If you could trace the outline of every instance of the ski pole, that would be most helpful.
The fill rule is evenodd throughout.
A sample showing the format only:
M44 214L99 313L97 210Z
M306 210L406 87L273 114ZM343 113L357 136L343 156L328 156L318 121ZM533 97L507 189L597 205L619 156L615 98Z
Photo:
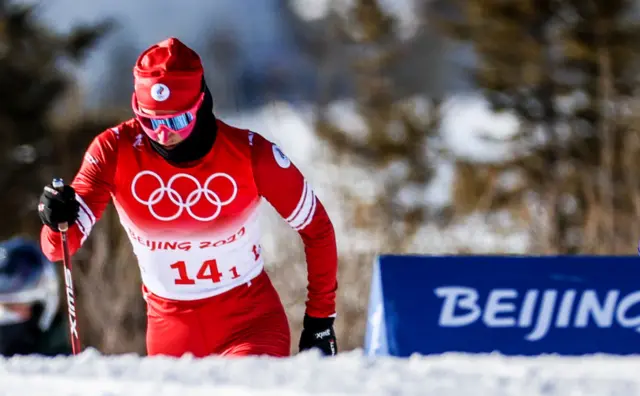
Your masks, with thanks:
M64 277L66 288L66 295L69 317L69 330L71 341L73 354L76 355L81 351L81 346L79 334L76 308L74 286L72 276L72 267L71 258L69 252L68 237L67 239L68 224L65 222L58 224L58 228L61 234L63 253ZM60 192L62 192L64 185L63 179L58 178L53 180L52 187Z

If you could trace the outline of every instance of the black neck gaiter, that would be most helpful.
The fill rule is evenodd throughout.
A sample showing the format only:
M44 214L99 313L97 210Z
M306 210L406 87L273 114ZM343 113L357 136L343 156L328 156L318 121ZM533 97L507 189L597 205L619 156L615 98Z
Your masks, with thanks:
M212 111L213 105L213 100L211 94L203 79L203 88L205 95L201 106L196 113L196 124L192 132L188 137L173 148L169 149L159 143L149 139L152 147L159 155L169 162L177 164L186 163L198 160L205 156L211 149L215 141L217 132L217 126L216 119Z

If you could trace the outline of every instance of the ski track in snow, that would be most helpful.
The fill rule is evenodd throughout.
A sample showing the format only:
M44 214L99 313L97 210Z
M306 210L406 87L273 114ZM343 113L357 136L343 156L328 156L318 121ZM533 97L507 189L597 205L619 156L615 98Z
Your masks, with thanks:
M304 353L285 359L258 357L227 359L213 357L204 359L155 357L151 358L132 355L104 356L90 349L75 357L44 358L35 356L23 356L0 360L0 395L113 396L126 395L143 396L147 395L160 396L172 395L189 396L209 395L250 396L400 395L443 396L627 396L640 395L640 357L591 356L585 357L506 357L498 355L477 355L449 354L429 357L419 356L404 359L385 357L370 358L359 351L346 352L334 358L321 358L317 353Z

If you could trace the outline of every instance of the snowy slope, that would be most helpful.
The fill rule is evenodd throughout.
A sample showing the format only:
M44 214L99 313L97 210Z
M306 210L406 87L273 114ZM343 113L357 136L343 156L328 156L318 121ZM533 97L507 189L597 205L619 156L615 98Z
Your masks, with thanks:
M322 359L316 354L303 354L287 359L274 360L263 358L227 360L212 358L197 360L186 358L175 360L164 358L140 358L130 355L104 357L91 350L78 357L47 359L32 357L21 357L0 361L0 395L113 396L119 395L154 396L176 395L187 396L213 395L246 396L368 395L475 396L587 396L640 395L640 357L623 358L600 356L581 358L544 357L540 358L510 358L499 356L469 356L454 354L437 357L415 357L405 360L386 358L370 360L357 351L343 354L333 359Z

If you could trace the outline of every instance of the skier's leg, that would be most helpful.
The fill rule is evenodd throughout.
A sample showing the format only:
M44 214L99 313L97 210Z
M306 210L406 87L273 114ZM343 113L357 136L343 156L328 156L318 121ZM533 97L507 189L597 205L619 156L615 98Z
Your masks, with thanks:
M284 309L280 312L276 311L274 314L258 318L251 323L253 327L249 330L235 336L230 345L221 352L221 355L228 356L251 356L266 355L276 357L286 357L290 356L291 344L290 330Z
M220 340L215 349L215 353L227 356L267 355L284 357L290 355L291 343L290 328L284 308L278 294L266 273L262 273L251 281L250 284L244 285L233 291L228 295L233 298L226 301L224 306L230 308L224 317L224 325L210 322L207 326L209 332L213 333L212 337ZM221 337L220 331L224 331L224 337ZM207 320L201 316L201 320Z
M245 342L236 344L222 352L222 355L228 357L264 356L279 357L290 357L290 343L285 343L278 339L265 340L267 339L254 342ZM263 343L270 341L276 341L270 344Z
M202 331L198 322L195 312L191 310L168 312L164 309L164 302L147 296L147 330L146 339L147 353L149 356L160 355L179 357L186 353L190 353L197 357L206 356L209 352L207 345L202 335Z

